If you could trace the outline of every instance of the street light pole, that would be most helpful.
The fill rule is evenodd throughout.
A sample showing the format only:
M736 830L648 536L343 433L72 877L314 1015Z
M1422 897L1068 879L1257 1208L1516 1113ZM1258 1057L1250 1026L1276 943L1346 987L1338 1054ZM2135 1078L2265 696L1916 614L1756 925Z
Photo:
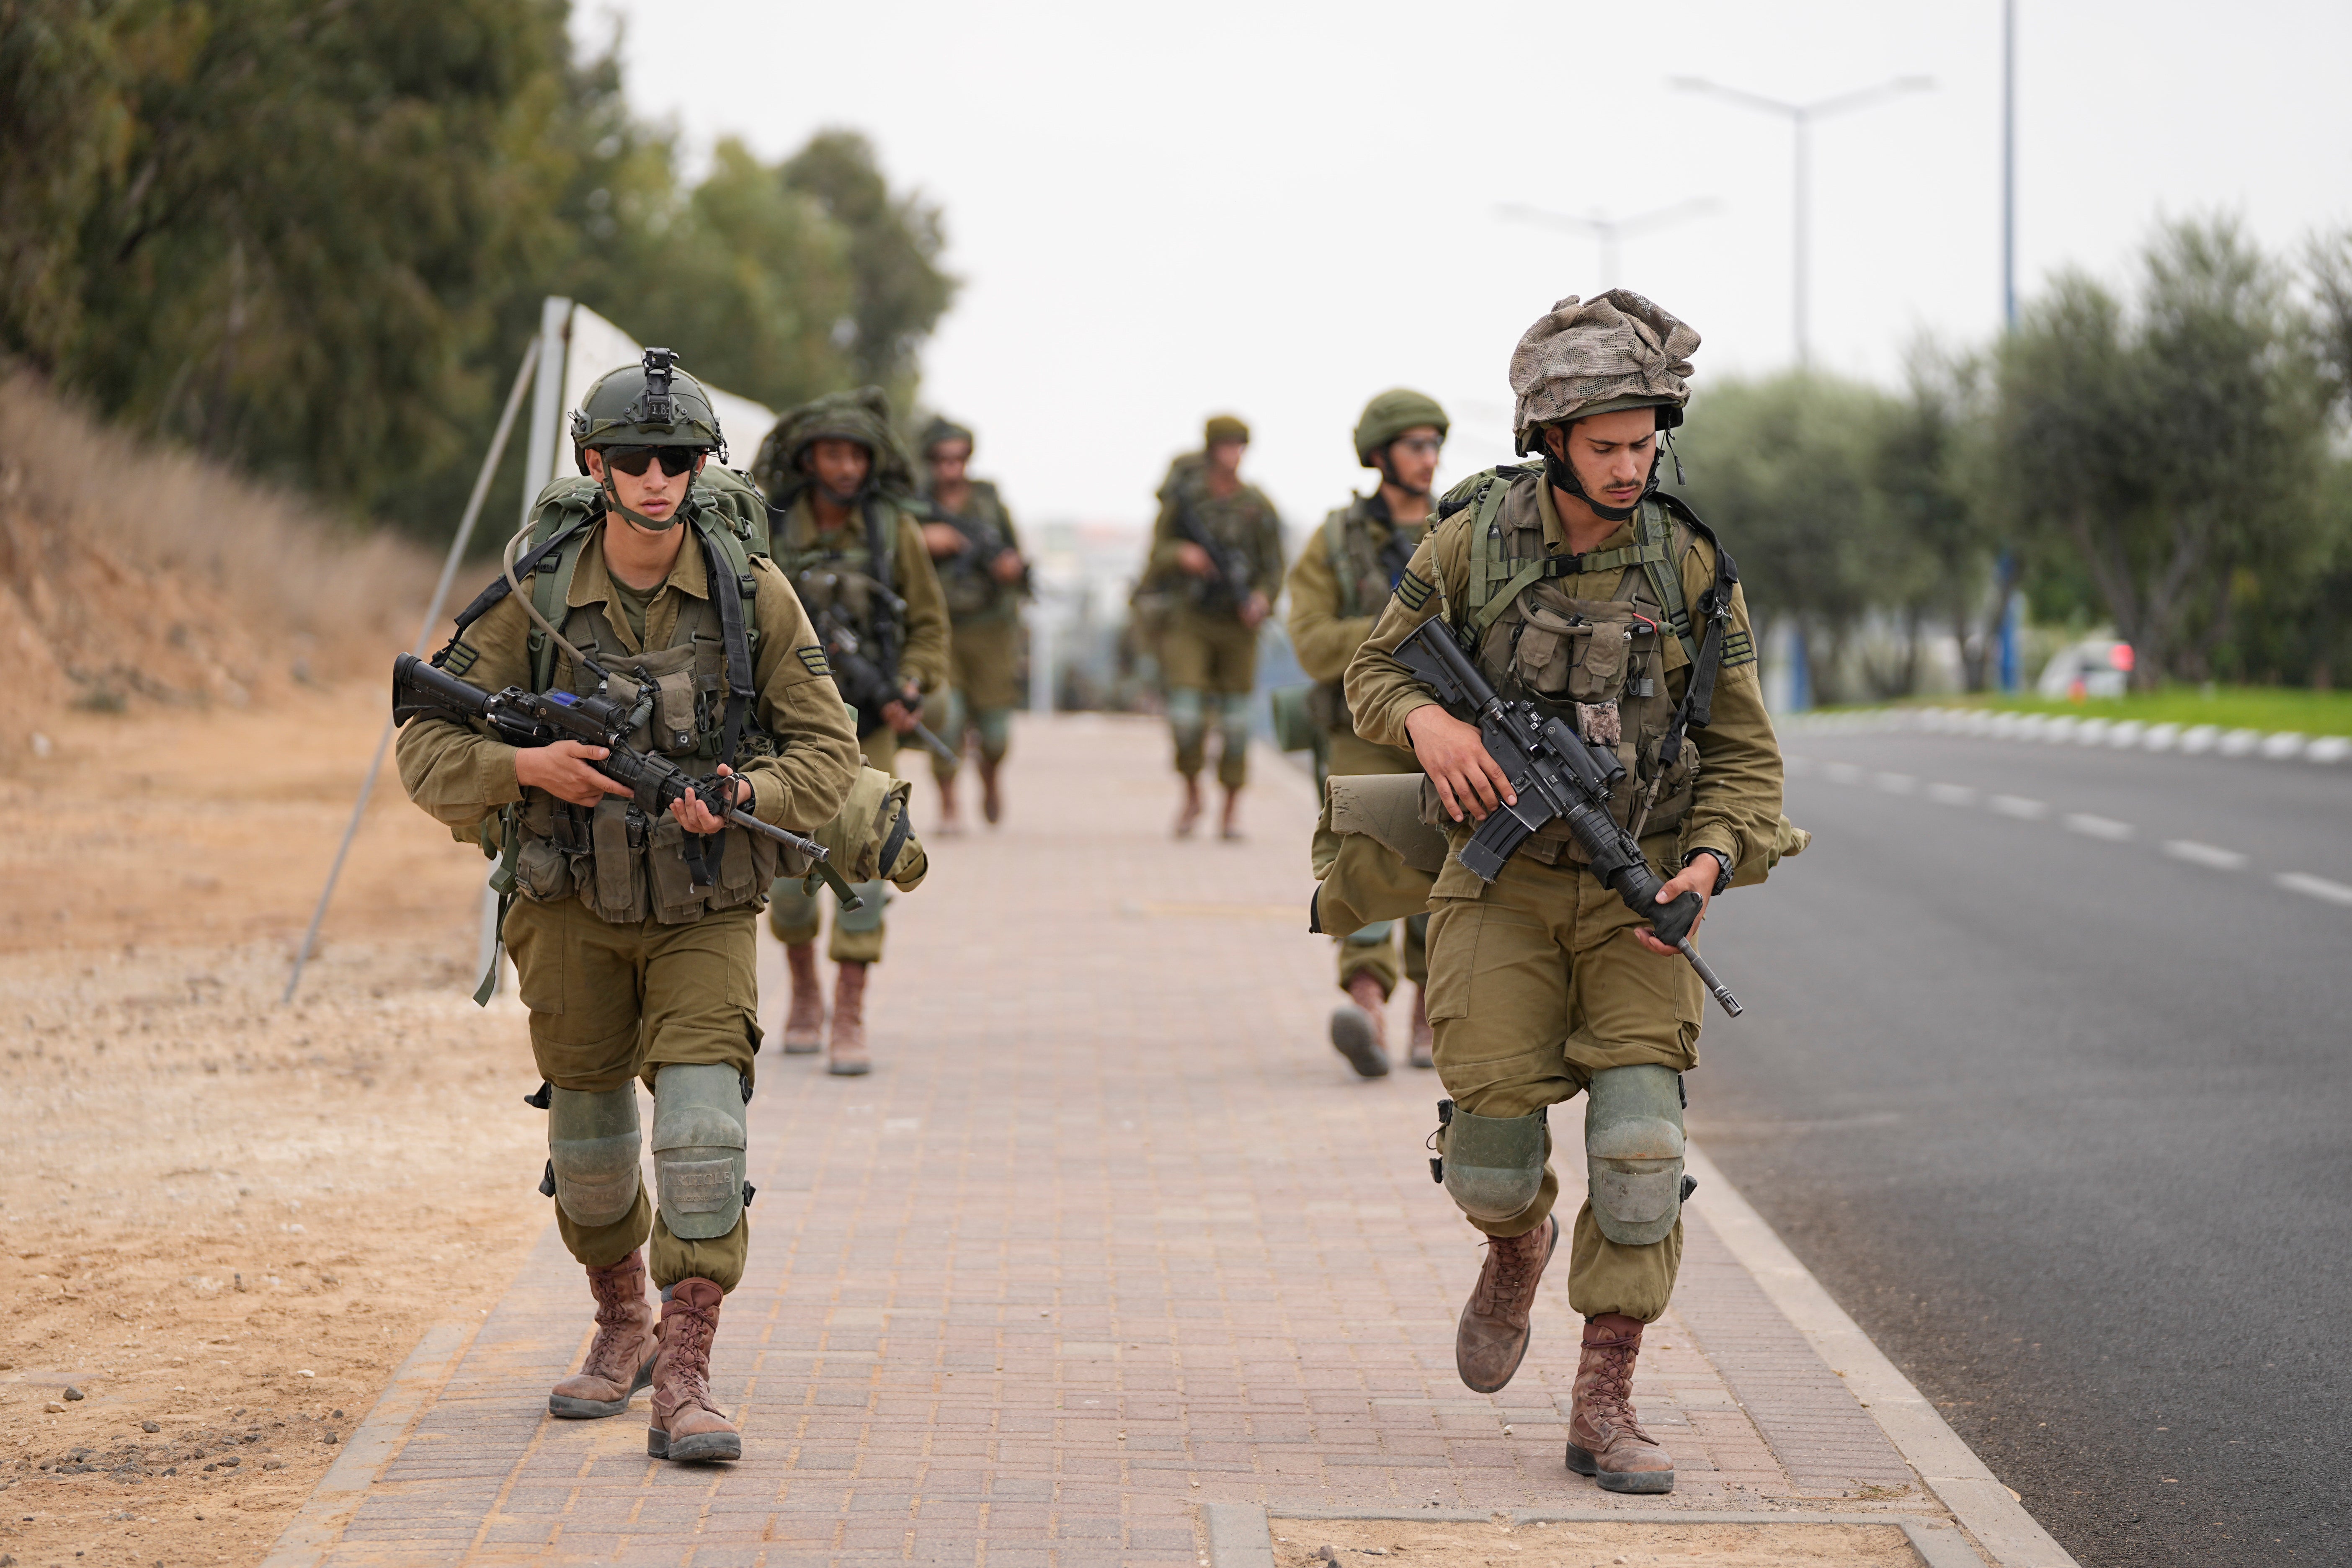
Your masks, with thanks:
M1629 235L1650 231L1718 210L1721 204L1714 198L1699 198L1622 219L1611 219L1597 210L1586 216L1557 213L1517 205L1505 205L1496 209L1497 216L1591 235L1598 240L1603 289L1618 285L1622 239Z
M1792 326L1796 357L1801 366L1810 364L1810 231L1811 125L1817 120L1869 107L1906 93L1933 89L1933 79L1922 76L1906 76L1878 86L1806 103L1791 103L1691 77L1670 78L1671 85L1680 89L1706 93L1747 108L1780 116L1790 122L1794 138Z

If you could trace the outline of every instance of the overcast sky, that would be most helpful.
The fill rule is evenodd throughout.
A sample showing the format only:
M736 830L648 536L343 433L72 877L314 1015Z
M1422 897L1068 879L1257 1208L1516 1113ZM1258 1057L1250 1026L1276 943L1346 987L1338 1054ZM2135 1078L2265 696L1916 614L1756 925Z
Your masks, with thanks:
M1648 294L1699 330L1698 383L1791 362L1791 134L1787 122L1666 85L1691 75L1789 101L1817 100L1904 76L1932 76L1935 89L1821 122L1814 133L1812 347L1819 364L1891 381L1917 334L1975 342L2000 324L2000 4L1454 4L1090 5L884 0L836 6L583 2L575 31L593 47L626 21L625 80L642 112L676 118L697 158L728 133L776 158L824 126L853 125L873 137L890 178L942 204L961 295L926 355L926 401L979 429L980 461L1024 518L1144 519L1165 464L1216 410L1239 412L1256 431L1247 470L1298 528L1360 485L1348 434L1366 397L1398 384L1438 395L1457 420L1442 479L1509 458L1507 358L1517 335L1557 298L1619 282ZM2020 292L2068 265L2122 279L2158 216L2229 212L2275 247L2352 221L2352 4L2260 0L2224 8L2165 0L2019 0ZM1709 197L1718 211L1626 242L1621 278L1602 279L1594 241L1498 218L1506 203L1622 217ZM657 342L658 322L622 324Z

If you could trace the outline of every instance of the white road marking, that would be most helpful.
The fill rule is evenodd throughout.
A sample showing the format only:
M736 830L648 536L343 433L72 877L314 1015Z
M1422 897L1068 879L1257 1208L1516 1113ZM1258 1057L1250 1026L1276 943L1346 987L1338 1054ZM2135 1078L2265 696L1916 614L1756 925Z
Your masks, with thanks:
M2048 808L2044 802L2006 795L1994 795L1987 803L1990 809L1997 813L2027 821L2040 821L2047 816Z
M1928 784L1927 792L1927 797L1936 803L1958 806L1973 806L1979 799L1979 792L1969 787L1940 783Z
M1831 782L1844 784L1860 784L1864 772L1854 764L1840 762L1831 762L1822 766L1822 775Z
M2234 870L2242 868L2248 863L2248 857L2244 854L2195 841L2171 840L2163 844L2164 852L2176 858L2220 870Z
M2273 879L2278 886L2321 900L2352 908L2352 887L2325 879L2302 873L2290 872L2278 874Z
M1918 781L1915 776L1898 773L1881 772L1874 774L1874 783L1884 792L1899 795L1909 795L1915 792Z
M2074 813L2063 818L2065 827L2073 831L2113 842L2127 840L2134 835L2132 825L2090 814Z

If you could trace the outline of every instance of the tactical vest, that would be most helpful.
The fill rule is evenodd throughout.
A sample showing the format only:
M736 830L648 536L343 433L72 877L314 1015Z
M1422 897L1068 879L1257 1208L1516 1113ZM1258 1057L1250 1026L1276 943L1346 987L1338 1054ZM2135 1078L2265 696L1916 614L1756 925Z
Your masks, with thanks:
M989 568L989 559L1011 542L1007 536L1004 510L992 483L972 479L966 514L950 514L933 499L931 502L937 520L957 528L976 548L934 563L950 616L953 621L970 621L985 616L994 618L1013 606L1013 592L995 579Z
M828 632L827 618L838 616L855 636L866 656L895 681L904 634L894 575L899 504L889 499L868 498L860 506L864 527L820 532L811 524L804 534L791 520L790 504L776 509L772 536L772 557L793 586L822 637Z
M765 507L748 507L698 478L684 509L688 547L702 552L708 597L675 595L678 618L663 647L633 655L622 649L600 603L567 605L581 554L604 515L600 492L590 479L558 479L534 502L531 544L516 562L516 575L539 610L576 648L611 673L611 696L637 699L631 743L709 773L721 761L740 768L777 750L753 711L756 626L750 555ZM774 841L731 826L698 847L715 880L697 889L686 860L688 834L667 812L651 819L625 796L609 796L594 807L577 806L536 789L525 789L523 801L500 812L503 866L492 884L545 903L576 896L598 917L621 924L653 918L673 925L760 899L781 868ZM528 640L532 689L593 693L598 682L533 623ZM509 592L502 574L457 616L457 633L435 661L460 676L472 660L460 640L465 628ZM759 492L735 480L756 502Z
M1207 488L1205 465L1200 465L1171 478L1175 503L1210 537L1225 549L1241 554L1254 576L1267 567L1260 555L1263 530L1256 525L1265 514L1266 503L1252 486L1245 484L1227 497L1213 497ZM1239 604L1227 602L1219 583L1187 573L1174 573L1175 589L1198 609L1224 619L1238 619Z
M1698 539L1696 521L1669 497L1646 498L1633 516L1632 544L1573 556L1546 552L1538 502L1541 470L1507 468L1487 476L1464 499L1472 510L1467 590L1461 605L1448 606L1456 635L1487 679L1505 699L1527 699L1574 726L1590 742L1612 746L1626 770L1610 801L1619 826L1630 826L1641 804L1655 795L1640 830L1644 836L1677 826L1693 803L1701 758L1676 715L1699 653L1681 585L1680 564ZM1563 825L1557 822L1531 837L1523 851L1549 864L1588 860ZM1606 584L1606 597L1572 595L1570 583L1589 595Z
M1391 524L1391 537L1385 546L1373 543L1370 510L1377 497L1359 497L1347 507L1329 511L1319 532L1333 574L1336 589L1335 616L1342 620L1378 616L1391 595L1426 527ZM1341 680L1318 682L1307 700L1309 715L1326 730L1341 734L1353 734L1352 716L1347 707Z

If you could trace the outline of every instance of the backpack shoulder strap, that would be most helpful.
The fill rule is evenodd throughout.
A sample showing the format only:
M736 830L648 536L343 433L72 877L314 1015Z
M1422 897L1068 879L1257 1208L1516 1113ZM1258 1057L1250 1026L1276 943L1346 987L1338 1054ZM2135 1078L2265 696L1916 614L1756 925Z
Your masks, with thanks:
M1514 482L1528 474L1524 468L1496 468L1467 500L1471 510L1468 584L1465 603L1466 630L1474 636L1484 632L1527 584L1541 574L1542 563L1536 563L1532 574L1524 570L1515 574L1512 564L1504 552L1498 517Z
M591 531L584 526L575 531L568 531L549 543L555 548L551 560L536 574L530 584L531 602L546 623L560 626L568 606L568 594ZM556 651L543 626L535 621L529 634L528 647L531 663L533 691L546 691L552 682Z
M1695 655L1684 700L1666 736L1677 752L1685 728L1706 728L1711 721L1712 692L1730 631L1732 593L1738 580L1735 561L1706 524L1679 497L1660 493L1661 510L1672 514L1676 523L1696 540L1703 537L1715 550L1716 568L1712 583L1702 597L1697 609L1705 622L1705 630ZM1670 565L1665 576L1674 584L1674 599L1663 605L1671 615L1682 602L1678 562ZM1685 611L1681 619L1685 625L1690 619Z
M743 541L726 524L707 525L698 517L694 525L704 552L708 584L720 622L729 690L719 760L732 765L748 722L755 689L753 650L758 635L753 615L757 584Z
M1346 534L1349 508L1339 508L1328 512L1320 531L1323 544L1337 586L1338 608L1341 618L1355 618L1362 614L1359 602L1358 585L1350 570L1347 556Z

